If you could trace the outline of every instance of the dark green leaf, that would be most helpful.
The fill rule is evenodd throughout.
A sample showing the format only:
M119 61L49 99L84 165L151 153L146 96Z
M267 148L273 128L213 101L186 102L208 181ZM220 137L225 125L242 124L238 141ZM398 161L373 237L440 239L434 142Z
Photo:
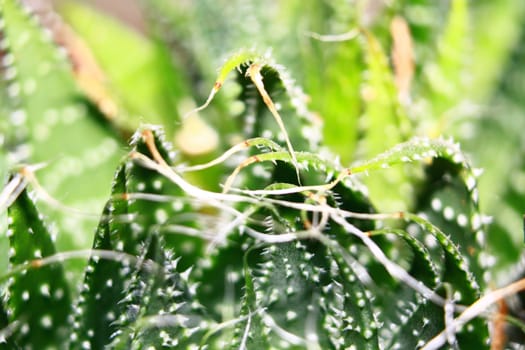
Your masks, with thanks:
M196 214L188 213L190 206L179 198L182 192L177 186L155 171L144 167L127 157L116 173L112 191L112 197L106 206L95 237L94 249L109 250L115 252L115 259L119 258L118 253L124 253L133 258L138 256L154 235L165 234L166 245L163 249L172 248L177 255L182 257L181 268L191 267L199 255L202 247L202 239L195 237L188 237L172 228L172 224L176 224L180 227L193 227ZM76 317L78 327L74 336L74 344L89 341L94 348L108 344L112 335L117 329L116 321L125 311L119 302L124 298L124 291L130 280L134 262L125 257L123 261L102 260L95 253L89 262ZM166 161L171 162L171 154L160 130L146 127L137 132L132 141L134 152L139 152L146 156L152 156L145 140L150 137L159 153Z
M12 335L19 347L27 348L55 346L59 344L65 344L68 334L69 322L68 318L71 313L71 303L68 284L66 280L62 265L55 263L43 266L38 263L39 259L54 255L56 251L52 237L45 225L40 214L25 190L8 209L9 223L8 231L10 243L10 264L12 268L24 264L31 263L31 268L12 277L7 290L7 310L10 323L17 322L21 323Z

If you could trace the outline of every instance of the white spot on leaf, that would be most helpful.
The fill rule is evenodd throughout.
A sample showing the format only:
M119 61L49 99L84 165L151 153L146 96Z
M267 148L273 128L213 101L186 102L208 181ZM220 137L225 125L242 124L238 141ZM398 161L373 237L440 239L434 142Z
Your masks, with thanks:
M454 218L455 213L453 208L448 206L444 208L443 213L445 219L450 221L451 220Z

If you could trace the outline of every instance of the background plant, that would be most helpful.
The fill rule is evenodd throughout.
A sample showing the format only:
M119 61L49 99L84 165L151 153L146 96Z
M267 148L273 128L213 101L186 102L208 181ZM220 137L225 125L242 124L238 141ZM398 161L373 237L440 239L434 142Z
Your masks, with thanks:
M502 286L520 277L522 171L521 148L521 51L524 6L519 1L430 3L410 0L389 5L374 1L350 2L289 1L276 3L199 1L193 2L143 1L148 35L139 33L81 4L67 2L61 10L64 21L45 3L3 0L1 16L2 60L2 177L5 185L0 197L3 233L0 239L3 302L0 311L0 346L28 348L37 346L141 348L233 345L238 348L414 348L425 344L447 327L438 339L451 346L488 348L490 313L453 330L463 306L473 303L495 286ZM262 90L254 85L254 68L260 66L262 81L271 101L261 99ZM519 347L518 330L508 328L509 346ZM494 321L493 349L504 333L499 323ZM485 170L477 188L479 173L466 158ZM283 119L287 136L276 122L276 113ZM205 108L194 110L209 97L213 93ZM449 137L459 140L465 153Z

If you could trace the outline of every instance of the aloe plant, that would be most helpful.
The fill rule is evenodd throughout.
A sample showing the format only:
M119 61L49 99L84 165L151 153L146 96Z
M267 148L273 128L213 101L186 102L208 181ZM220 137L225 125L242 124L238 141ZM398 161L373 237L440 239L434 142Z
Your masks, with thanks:
M384 8L290 1L264 7L258 2L237 2L224 11L217 2L204 1L175 3L161 0L146 0L145 13L150 16L151 38L142 36L80 4L68 3L62 12L76 32L60 19L45 21L52 9L36 11L16 0L1 0L2 75L0 175L4 185L0 195L0 250L9 261L0 261L0 348L127 349L187 348L192 349L383 349L496 348L506 334L485 308L523 289L523 280L491 292L495 280L501 288L502 272L511 266L520 275L516 257L499 260L515 234L496 216L494 226L480 208L488 191L477 184L482 171L471 165L470 158L447 133L471 144L462 131L472 119L457 116L467 101L486 97L493 83L496 65L469 96L460 95L468 54L469 16L492 5L472 5L456 0L447 8L410 1ZM446 17L441 23L409 21L416 14L442 13ZM388 64L389 30L383 23L392 23L392 45L396 47L394 68ZM109 41L96 40L100 33L85 18L93 18L108 30ZM413 44L430 63L412 62L407 48ZM516 183L500 186L511 202L519 197ZM496 56L503 60L511 44L499 43ZM115 54L120 49L141 55L134 61ZM262 33L255 26L274 25L274 32ZM502 128L486 131L490 143ZM501 233L501 245L491 237L491 232ZM300 33L283 30L289 26L300 29ZM496 13L504 17L511 5ZM355 64L349 73L347 59ZM522 20L517 10L514 24ZM295 56L287 47L298 47Z
M258 195L207 192L193 187L174 171L160 131L144 127L134 138L132 151L116 173L111 198L103 212L78 300L70 312L75 328L57 343L65 344L69 335L71 348L112 346L126 348L182 344L213 347L232 342L241 347L268 347L297 346L377 348L416 345L442 326L443 310L439 303L469 304L476 300L484 284L480 274L477 256L480 250L472 224L476 223L475 201L460 213L461 206L446 208L459 211L451 219L444 208L444 219L453 221L450 229L470 252L463 252L454 241L426 219L424 213L374 214L373 207L352 178L339 176L350 173L335 164L309 153L298 153L303 186L292 184L296 180L291 156L283 152L269 152L254 156L278 162L268 168L268 183ZM33 344L22 336L26 323L30 330L43 324L42 316L53 310L65 310L33 298L34 294L49 298L50 290L67 290L67 283L51 288L48 281L58 281L44 274L46 268L60 268L61 254L54 255L49 234L36 215L36 209L24 191L9 208L12 276L8 292L8 315L21 323L12 336L20 347ZM443 181L444 175L453 176L467 194L468 188L461 176L471 176L455 146L444 141L414 140L349 171L356 174L392 165L424 155L442 160L436 164L443 173L433 181ZM486 344L488 335L486 322L478 320L457 335L460 342ZM222 212L219 224L211 222L195 206L213 206ZM427 216L435 212L437 196L425 196ZM327 177L336 179L332 188L306 183ZM391 258L382 251L394 252L399 244L410 257ZM24 309L30 309L37 320L23 321ZM442 297L437 292L446 285L452 294ZM30 242L31 233L42 236L42 241ZM24 283L31 274L33 293ZM246 169L245 181L257 179ZM384 220L395 222L381 228L377 228ZM381 310L393 298L400 301ZM431 189L448 190L444 183ZM465 197L447 202L463 203ZM413 329L421 329L422 334L413 335ZM70 323L62 316L62 327ZM411 266L408 272L400 264ZM35 227L23 226L31 221Z

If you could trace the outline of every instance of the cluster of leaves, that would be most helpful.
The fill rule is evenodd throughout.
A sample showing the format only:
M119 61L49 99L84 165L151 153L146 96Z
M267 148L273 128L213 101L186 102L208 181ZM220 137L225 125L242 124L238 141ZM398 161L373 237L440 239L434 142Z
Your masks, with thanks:
M283 1L270 5L256 1L187 1L145 0L152 33L150 40L83 6L70 2L62 12L76 33L49 8L17 0L0 0L1 105L0 172L4 185L0 197L1 234L0 250L10 261L0 261L0 348L146 349L151 348L281 348L336 349L489 348L489 317L473 318L486 310L476 306L492 281L489 272L497 259L497 272L513 266L521 253L514 247L512 257L499 261L516 238L516 229L497 216L493 228L501 237L489 252L486 245L488 219L479 211L478 170L472 168L456 142L436 136L445 133L467 141L465 129L488 134L486 141L499 140L505 128L481 128L491 117L474 118L470 106L489 95L512 40L492 40L493 63L467 65L469 55L489 56L473 42L487 40L482 34L469 32L468 19L481 20L495 8L495 20L513 15L504 25L517 32L524 10L509 0L501 8L484 0L470 10L465 0L454 0L446 7L413 1L391 7L366 2L350 7L345 2ZM499 188L515 213L520 181ZM462 94L467 66L476 81L469 95ZM296 77L312 99L308 107L306 96L291 77ZM391 68L384 47L394 47ZM196 109L192 96L207 102ZM494 325L494 334L501 339L501 330ZM413 47L418 63L411 60Z

